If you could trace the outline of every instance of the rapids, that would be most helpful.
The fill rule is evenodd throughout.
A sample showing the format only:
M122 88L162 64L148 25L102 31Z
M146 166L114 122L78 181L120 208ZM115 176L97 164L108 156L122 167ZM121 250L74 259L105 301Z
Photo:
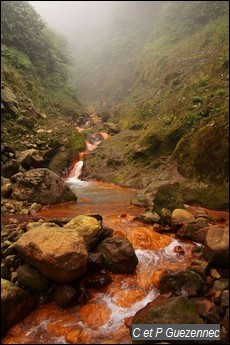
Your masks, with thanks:
M78 178L79 166L74 168L78 175L68 178L66 182L78 197L78 201L54 205L41 211L40 215L48 219L53 218L73 217L79 214L98 213L103 216L103 225L114 229L114 236L123 236L128 238L134 246L139 262L135 274L118 274L110 273L112 281L108 286L98 289L87 289L88 301L81 305L76 305L66 309L62 309L53 302L41 305L20 323L9 330L3 340L2 344L69 344L103 344L107 343L132 344L129 329L130 320L138 310L142 308L159 294L158 287L159 278L166 270L186 267L191 262L193 244L179 241L170 236L156 233L151 226L140 222L137 217L145 210L134 206L130 203L135 194L135 190L126 189L110 184L95 182L80 181ZM185 250L183 255L174 252L174 248L179 245Z

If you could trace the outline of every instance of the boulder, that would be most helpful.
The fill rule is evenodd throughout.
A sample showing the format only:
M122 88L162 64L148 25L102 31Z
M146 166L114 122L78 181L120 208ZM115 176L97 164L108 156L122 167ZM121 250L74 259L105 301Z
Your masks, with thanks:
M203 323L202 319L199 316L190 300L186 297L182 296L168 298L167 296L160 295L149 303L143 308L136 313L132 320L132 324L198 324ZM160 342L157 339L156 342Z
M14 247L22 258L31 265L38 269L44 276L51 280L62 283L73 281L82 275L87 270L88 254L83 238L74 231L70 229L64 229L60 227L52 225L51 227L49 223L43 223L42 225L30 230L22 235L17 242L14 243Z
M196 221L195 217L188 211L183 209L175 209L172 214L172 218L171 223L172 227L175 227L179 225L187 225L193 223L197 222Z
M9 178L19 172L20 165L18 161L14 159L10 160L1 167L1 175L6 178Z
M201 298L192 298L191 301L196 309L198 313L202 318L207 320L209 322L214 324L215 323L219 323L220 315L220 311L218 307L213 303L204 297L199 297Z
M17 272L17 276L19 283L23 285L23 286L32 290L36 292L41 292L47 290L49 286L49 281L32 267L26 264L18 267Z
M181 189L180 185L177 181L176 183L170 183L163 185L159 187L154 197L153 204L154 202L154 206L153 208L159 215L162 208L166 208L172 212L175 209L180 208L184 208Z
M225 267L229 267L229 227L219 227L218 225L210 228L207 233L204 246L204 255L208 261L218 264L221 266Z
M16 152L16 157L19 162L22 166L23 168L28 169L31 167L36 168L41 168L43 165L43 158L38 150L34 149L27 149L29 150L20 151Z
M82 236L86 244L88 250L90 250L96 246L104 237L104 232L101 223L101 221L99 221L95 218L90 216L80 215L75 217L74 217L71 221L66 224L65 224L63 228L73 229L75 231L81 236Z
M163 276L160 279L159 285L159 289L161 293L171 292L175 295L182 295L191 297L192 296L197 296L202 290L204 285L204 281L203 280L199 274L193 271L186 269L188 270L184 270L173 272L167 273Z
M145 213L140 216L141 221L143 221L145 223L149 224L153 224L159 222L160 218L161 218L156 212L146 211Z
M125 238L121 237L114 238L108 238L104 240L96 247L95 251L102 253L103 263L104 267L113 272L120 273L130 273L134 272L138 263L138 260L133 247L129 240Z
M69 307L75 303L82 294L81 288L73 286L69 284L61 284L61 286L60 284L55 292L55 300L58 306L59 306L62 308L64 308Z
M5 88L1 89L1 103L2 103L4 107L3 112L4 113L10 114L13 117L17 117L19 114L19 107L17 99L15 95L10 88L9 88L5 86L3 87Z
M48 169L43 168L39 168L30 170L22 175L17 181L13 187L12 197L15 199L29 202L34 203L34 202L42 204L51 204L60 203L65 201L77 199L76 195L67 187L62 179L57 175Z
M33 309L35 302L33 298L30 293L18 287L14 284L5 279L1 279L1 333L6 332L9 328L23 320L24 317Z

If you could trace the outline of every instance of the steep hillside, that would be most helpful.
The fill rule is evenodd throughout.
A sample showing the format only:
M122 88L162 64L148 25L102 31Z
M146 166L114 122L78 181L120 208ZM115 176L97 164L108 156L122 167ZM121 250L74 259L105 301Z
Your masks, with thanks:
M131 81L127 87L122 87L123 99L113 97L113 102L108 109L112 112L111 120L120 124L122 130L120 134L103 143L100 148L87 159L85 169L85 176L99 178L123 184L145 188L154 180L178 180L178 172L182 179L189 179L203 188L201 193L194 201L194 196L188 197L187 201L193 201L213 207L226 207L228 198L227 193L228 169L228 75L228 2L194 2L163 2L161 6L157 8L157 23L154 24L142 46L135 58L130 76ZM114 77L109 78L112 71L109 67L112 60L108 59L104 66L97 70L105 79L111 83L109 90L115 86ZM106 102L109 106L110 96L106 98L108 90L106 89L101 102ZM126 54L126 64L121 63L121 71L125 70L129 58ZM96 92L98 96L102 87L100 83L98 89L92 95L92 103ZM142 39L142 35L136 34L136 40ZM143 22L144 15L142 11L139 18ZM154 2L150 3L154 11ZM110 51L110 42L106 51ZM173 165L175 173L171 174ZM129 27L131 32L133 21ZM211 198L216 198L216 204ZM124 59L124 54L120 51Z
M74 126L87 118L86 114L76 96L76 91L69 81L69 68L71 64L70 52L67 41L64 37L48 28L30 4L25 1L3 1L1 5L2 9L1 18L2 46L1 44L2 66L1 95L2 125L2 165L6 164L9 157L5 154L7 150L13 152L20 150L35 149L39 151L44 160L45 167L60 150L65 151L62 155L63 160L50 167L59 172L66 168L78 151L84 149L84 138L75 131Z

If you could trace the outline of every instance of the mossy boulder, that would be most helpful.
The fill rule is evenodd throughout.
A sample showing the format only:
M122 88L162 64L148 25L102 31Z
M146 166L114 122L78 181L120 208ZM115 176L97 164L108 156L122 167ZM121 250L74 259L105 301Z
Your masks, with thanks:
M188 135L183 137L179 142L174 152L174 157L177 158L179 172L184 176L195 179L198 181L202 181L211 182L215 184L223 184L223 182L228 180L229 169L228 158L229 147L228 132L228 117L222 114L221 118L215 119L211 119L202 126L193 129Z
M23 320L26 315L34 308L35 301L30 293L18 287L14 284L5 279L1 279L1 333L5 332L11 327L17 323Z
M172 211L179 208L183 210L184 206L182 195L181 187L179 183L175 182L176 183L169 183L160 187L159 188L155 195L153 202L154 202L153 210L160 214L160 213L163 208L167 208L168 210Z

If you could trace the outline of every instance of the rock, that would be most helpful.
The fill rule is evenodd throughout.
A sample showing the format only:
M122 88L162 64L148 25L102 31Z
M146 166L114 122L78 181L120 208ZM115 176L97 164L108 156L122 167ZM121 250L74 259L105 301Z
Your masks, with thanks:
M213 288L218 291L223 291L229 288L229 280L226 278L222 278L218 280L216 280L214 281Z
M14 284L5 279L1 279L1 333L6 332L9 328L23 320L26 315L33 309L35 302L33 298L30 293L18 287Z
M32 267L26 264L25 265L19 266L17 270L17 275L19 283L23 285L23 286L32 290L32 291L39 292L45 291L48 289L49 285L49 281Z
M101 253L103 258L103 263L104 267L113 272L122 273L129 273L134 272L138 263L138 260L133 247L129 240L125 238L119 237L114 238L108 238L104 240L96 247L95 251Z
M1 101L4 107L3 111L3 115L5 113L12 115L12 117L17 117L19 114L19 107L17 99L15 95L10 88L6 87L5 86L2 90L1 88Z
M213 226L208 230L204 246L204 255L207 260L214 263L224 267L229 267L229 227L225 227Z
M103 265L102 253L97 253L89 252L88 261L88 266L87 271L90 272L96 272L102 269Z
M29 214L33 215L37 213L41 208L41 205L37 204L39 203L34 203L30 206L29 210Z
M112 280L108 273L103 274L99 273L95 273L86 277L84 284L85 288L91 288L98 289L102 287L106 286L112 282Z
M88 253L83 238L76 233L75 231L61 228L57 226L50 226L49 223L43 223L40 227L34 228L22 235L18 241L13 244L14 247L22 258L27 262L36 268L46 277L51 280L62 283L70 282L78 278L86 271L88 259Z
M43 164L43 158L38 150L34 149L30 149L22 151L17 151L16 153L16 157L18 161L19 161L23 168L28 169L32 167L35 168L41 168Z
M171 224L173 228L177 228L179 224L180 225L187 225L195 222L195 218L189 211L182 209L175 209L172 214L172 217Z
M144 194L138 193L132 201L132 204L135 206L144 207L145 209L148 205L148 200L146 196Z
M4 185L1 187L1 193L2 197L7 198L9 198L11 194L12 190L12 185L13 184L9 183Z
M221 276L217 270L215 268L211 268L211 269L210 273L213 278L216 279L220 279L221 277Z
M153 201L154 205L153 210L160 214L161 208L165 208L171 211L171 212L176 209L180 208L183 209L184 207L181 191L180 184L177 182L172 184L170 183L166 184L158 188Z
M104 124L104 130L110 134L116 134L120 132L120 128L118 124L115 124L113 123L108 122Z
M190 301L192 302L196 309L199 315L200 316L204 319L211 323L219 323L220 315L220 311L218 307L207 299L203 297L199 297L201 298L192 298Z
M141 221L148 224L153 224L159 222L159 221L161 217L155 212L148 211L146 212L140 216Z
M161 217L161 223L163 226L167 225L171 225L171 221L172 215L171 211L165 208L163 208L159 211L161 212L159 213Z
M222 320L222 325L224 326L228 333L229 333L229 307L226 311L224 318Z
M33 202L43 204L51 204L60 203L65 201L77 199L76 195L67 187L61 178L48 169L42 168L30 170L24 174L23 174L21 178L17 180L16 184L13 186L13 190L12 197L18 200Z
M55 300L58 306L59 306L62 308L70 307L72 305L76 302L81 295L82 293L81 289L79 287L75 287L69 284L63 284L59 286L55 292Z
M229 290L224 290L221 296L221 304L220 302L221 307L229 307Z
M71 221L64 225L63 228L75 230L80 236L82 236L86 244L88 250L90 250L94 248L104 237L104 232L100 220L99 222L96 218L89 216L80 215L75 217L71 220Z
M191 262L191 266L190 266L186 269L193 271L197 273L201 276L203 280L205 280L208 273L208 267L209 263L206 261L196 260Z
M1 265L1 278L6 279L4 280L9 280L9 282L11 277L10 272L7 266L2 262Z
M143 308L136 313L132 320L132 324L202 324L203 322L199 316L190 300L186 297L182 296L169 298L162 295L160 295L153 300L153 301L149 303ZM157 343L160 340L156 340Z
M20 166L18 161L14 159L13 159L11 160L10 160L5 164L1 167L1 175L4 177L9 178L15 174L19 172L19 166Z
M204 284L204 282L200 275L190 270L183 270L179 271L175 271L170 273L166 273L165 275L160 278L159 287L160 292L163 293L171 292L175 295L181 295L190 297L192 296L196 296L202 291Z
M19 172L17 173L12 176L11 176L10 180L14 183L16 182L18 178L22 177L23 173L24 172Z

